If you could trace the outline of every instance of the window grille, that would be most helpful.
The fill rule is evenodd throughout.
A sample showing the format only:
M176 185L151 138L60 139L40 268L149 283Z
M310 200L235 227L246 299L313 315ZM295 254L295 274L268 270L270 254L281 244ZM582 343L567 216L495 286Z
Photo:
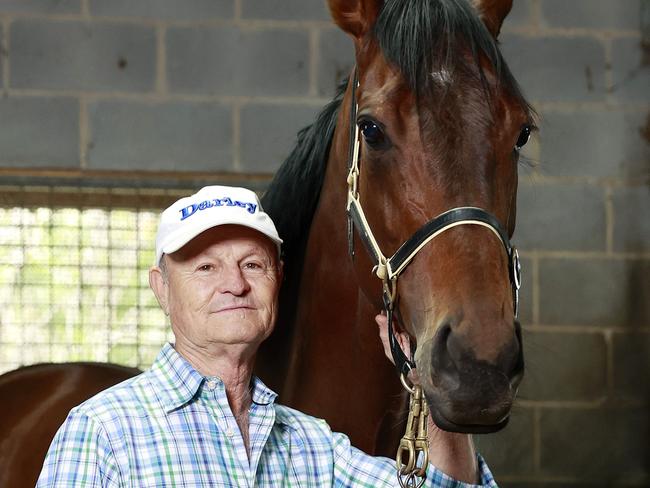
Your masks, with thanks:
M25 365L44 362L89 361L111 362L144 368L149 366L163 343L171 338L169 325L148 285L148 270L153 260L157 222L160 211L180 196L189 194L189 190L166 191L110 190L77 188L59 189L48 188L0 187L0 328L0 373Z

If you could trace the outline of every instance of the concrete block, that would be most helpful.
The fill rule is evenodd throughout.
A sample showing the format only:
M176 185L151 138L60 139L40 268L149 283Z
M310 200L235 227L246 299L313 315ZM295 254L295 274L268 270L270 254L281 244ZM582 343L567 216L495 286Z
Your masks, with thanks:
M200 171L232 170L232 144L231 107L216 104L181 102L159 103L148 103L116 101L95 102L89 106L89 115L91 139L88 150L88 167L95 169L118 169Z
M330 15L325 0L242 0L242 17L246 19L300 20L330 20Z
M27 13L60 14L79 13L81 9L81 0L0 0L0 13Z
M650 143L641 135L646 122L646 115L640 112L594 111L557 112L548 111L543 114L540 139L541 149L541 164L538 170L546 175L556 176L601 177L641 177L648 174L648 161L650 161Z
M545 401L592 401L603 397L606 392L607 353L604 335L599 333L533 332L526 329L523 336L526 370L519 394L521 399Z
M68 98L42 98L38 97L20 98L4 98L0 99L0 157L0 165L7 167L79 167L79 105L76 99Z
M601 29L622 29L631 30L638 29L640 25L639 17L641 8L639 0L596 1L592 0L541 0L541 10L545 25L552 27L573 28L571 27Z
M90 0L90 15L97 16L130 17L154 18L174 20L232 19L234 12L234 0L139 0L135 2L128 0Z
M601 188L580 184L558 183L539 185L520 184L518 191L517 224L515 235L518 248L522 251L545 250L595 251L604 251L606 246L606 227L604 193Z
M10 44L11 87L16 88L82 90L112 90L142 92L153 89L155 74L155 36L153 28L131 24L101 24L69 21L51 22L36 20L18 20L11 25Z
M308 33L304 31L273 29L251 30L228 26L209 28L172 28L167 33L168 73L169 89L175 92L227 95L275 96L305 96L309 91L309 48Z
M292 105L248 104L241 108L241 137L240 141L241 169L247 172L274 173L284 161L295 145L297 132L304 127L311 124L315 119L321 107Z
M613 239L614 243L614 250L625 252L650 252L650 218L648 218L647 211L650 207L650 189L647 185L629 188L616 188L613 193L614 223Z
M515 405L511 413L511 417L507 426L500 432L487 435L473 435L477 449L485 459L497 480L504 476L524 475L533 471L534 467L533 450L533 435L534 430L533 423L533 410L520 408Z
M526 37L505 33L501 39L501 47L505 58L527 97L533 101L593 101L604 100L606 95L605 80L605 61L604 46L599 40L591 38L574 38Z
M564 476L574 476L582 481L607 482L609 487L614 482L632 478L648 480L648 466L647 461L650 455L650 444L648 440L650 433L650 421L646 408L635 409L613 408L585 409L562 409L543 410L541 416L541 471L543 475Z
M318 69L318 95L324 97L333 97L341 82L349 76L355 63L354 50L354 46L351 38L338 29L329 29L320 31Z
M650 325L650 282L647 278L650 274L650 261L614 259L549 259L541 259L540 270L540 314L542 324L558 325L567 324L572 325L642 327Z
M622 38L612 40L612 47L611 64L613 84L611 91L614 98L621 101L629 101L650 102L650 63L648 62L649 48L643 46L641 39Z
M617 333L613 335L613 351L614 391L621 397L640 400L650 404L650 333Z
M513 1L512 8L505 20L503 26L504 30L510 27L517 27L529 25L533 22L532 15L532 10L533 0L517 0Z

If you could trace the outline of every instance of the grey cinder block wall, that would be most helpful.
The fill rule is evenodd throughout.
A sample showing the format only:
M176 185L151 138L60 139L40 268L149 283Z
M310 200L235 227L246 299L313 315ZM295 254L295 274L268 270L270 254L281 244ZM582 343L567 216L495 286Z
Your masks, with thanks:
M525 153L531 164L522 164L516 241L522 253L525 272L522 321L525 331L527 374L510 426L501 433L476 440L504 487L579 486L650 486L650 331L650 34L647 29L650 6L648 0L514 0L515 6L503 29L502 46L507 60L540 115L540 135ZM122 171L238 173L270 176L285 157L299 128L310 122L352 64L351 43L331 24L323 0L0 0L0 91L0 178L58 174L69 170L105 172Z

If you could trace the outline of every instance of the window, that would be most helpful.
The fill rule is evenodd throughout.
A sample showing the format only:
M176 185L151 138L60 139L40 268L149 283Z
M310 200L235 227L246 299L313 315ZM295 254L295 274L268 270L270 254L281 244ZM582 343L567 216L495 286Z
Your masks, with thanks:
M90 361L111 362L144 368L150 365L163 343L171 338L169 325L148 285L148 270L154 258L155 235L160 210L189 191L118 190L75 188L10 187L1 189L0 214L0 373L25 365L42 362Z

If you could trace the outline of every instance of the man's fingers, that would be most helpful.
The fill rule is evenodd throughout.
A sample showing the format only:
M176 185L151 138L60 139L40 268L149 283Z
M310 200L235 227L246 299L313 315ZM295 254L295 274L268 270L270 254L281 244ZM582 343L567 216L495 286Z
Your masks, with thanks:
M380 337L386 357L394 364L393 358L388 337L388 319L383 310L381 313L375 316L375 320L378 325ZM410 358L410 341L407 333L399 332L395 335L406 356ZM409 381L413 384L419 384L419 378L416 370L411 370L408 375Z
M410 340L408 335L404 332L395 332L396 338L402 349L407 358L411 358L410 347Z
M388 321L384 311L374 317L379 327L379 331L385 354L390 361L394 363L390 347L390 344L388 336ZM410 357L410 341L407 333L401 332L395 332L396 338L402 349L407 357Z

